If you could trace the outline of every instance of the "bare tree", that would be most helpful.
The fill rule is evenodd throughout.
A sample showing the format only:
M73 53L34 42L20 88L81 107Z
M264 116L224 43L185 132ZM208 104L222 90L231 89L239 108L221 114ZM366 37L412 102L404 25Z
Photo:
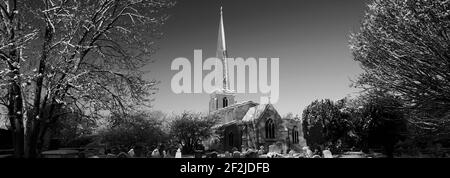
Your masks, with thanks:
M366 89L377 89L390 92L402 98L405 102L407 107L414 113L409 121L414 124L428 130L437 130L450 122L450 41L449 37L450 29L450 18L449 9L450 4L448 0L437 0L433 1L421 0L408 1L404 0L387 0L383 1L375 0L370 4L359 33L353 34L350 47L353 52L354 59L360 63L365 72L360 77L356 84Z
M2 90L1 95L2 99L0 103L8 108L8 116L13 133L14 147L18 148L14 154L19 157L23 154L23 150L24 144L23 140L24 136L24 129L23 116L27 116L23 112L23 106L25 102L23 102L23 94L21 84L22 80L20 68L23 59L21 53L25 46L27 44L36 36L36 32L27 32L21 28L21 21L22 19L18 9L19 3L15 0L3 0L1 3L0 15L1 20L0 29L1 36L0 37L0 57L1 61L0 66L0 85Z
M35 1L17 6L15 0L8 0L9 4L3 3L2 8L6 15L2 15L3 27L6 31L11 28L18 36L6 36L9 40L3 40L2 34L2 46L16 42L8 46L8 56L2 54L7 50L2 47L1 75L6 77L1 82L3 88L8 87L7 94L9 98L4 104L10 108L8 114L11 123L17 123L13 129L16 133L15 140L24 146L16 145L16 156L22 156L22 147L25 157L35 157L49 124L56 121L63 113L58 113L62 107L83 113L86 117L97 118L110 111L125 113L149 105L151 100L150 96L155 92L156 81L148 81L141 78L144 72L139 69L151 60L150 56L155 50L154 42L161 35L158 29L168 17L164 10L173 5L173 1L163 0L49 0ZM8 10L13 7L18 10ZM16 14L11 18L9 14ZM23 127L23 131L18 128Z

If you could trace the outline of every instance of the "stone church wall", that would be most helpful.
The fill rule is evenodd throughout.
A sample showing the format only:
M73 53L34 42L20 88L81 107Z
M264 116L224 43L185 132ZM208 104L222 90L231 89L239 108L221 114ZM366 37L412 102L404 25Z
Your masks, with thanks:
M284 133L284 128L282 124L283 122L279 114L275 111L271 110L267 110L261 117L253 122L247 123L242 127L243 132L244 132L242 140L244 145L248 147L256 147L258 148L263 145L266 149L270 145L274 144L278 142L284 142L284 138L286 137L286 133ZM266 122L269 118L274 121L275 129L275 138L271 139L272 138L266 138Z
M276 111L272 110L267 110L261 118L253 123L248 123L240 127L243 133L242 140L243 145L249 147L254 147L258 148L263 145L267 150L270 145L275 145L278 150L283 150L292 149L298 152L305 146L306 146L306 142L304 141L301 124L301 121L297 120L289 119L281 119L280 115ZM275 123L275 139L270 139L266 138L266 122L270 117ZM294 127L298 133L298 143L294 143L293 134L292 134Z

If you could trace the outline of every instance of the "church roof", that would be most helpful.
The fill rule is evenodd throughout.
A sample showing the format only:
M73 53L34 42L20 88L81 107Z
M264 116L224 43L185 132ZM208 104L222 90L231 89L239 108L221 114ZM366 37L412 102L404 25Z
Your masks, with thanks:
M250 122L259 119L262 114L269 108L274 109L272 104L261 104L260 105L253 107L248 110L246 114L242 120L244 122Z
M231 94L235 95L236 93L235 91L230 89L225 89L221 88L219 89L220 88L216 89L211 93L218 94Z
M246 102L242 102L230 105L226 107L222 108L219 109L213 112L213 113L227 110L231 110L237 108L247 105L251 104L253 105L257 105L259 104L252 101L244 101Z
M230 126L234 124L239 124L242 122L238 120L233 120L225 123L219 124L213 126L212 129L216 129L224 127Z

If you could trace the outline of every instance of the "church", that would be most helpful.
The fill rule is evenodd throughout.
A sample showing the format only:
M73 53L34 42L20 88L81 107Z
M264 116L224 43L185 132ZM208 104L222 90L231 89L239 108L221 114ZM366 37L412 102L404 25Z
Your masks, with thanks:
M220 14L219 35L218 39L217 58L221 59L225 66L223 74L223 88L218 89L210 94L209 109L209 115L214 115L220 119L220 123L213 127L217 139L211 139L205 144L212 149L226 151L230 151L234 148L241 149L242 147L259 149L261 145L267 148L271 145L276 145L281 148L288 149L300 150L304 144L301 122L299 119L282 119L275 107L271 104L260 104L252 101L236 102L236 94L233 90L229 88L227 61L227 52L225 40L225 34L222 9L221 7Z

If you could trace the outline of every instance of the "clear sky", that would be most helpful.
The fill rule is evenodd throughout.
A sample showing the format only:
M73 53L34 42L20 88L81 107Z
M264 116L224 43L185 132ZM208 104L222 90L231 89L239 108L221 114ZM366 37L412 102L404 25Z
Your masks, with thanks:
M158 43L159 49L153 57L155 61L144 68L149 71L146 78L160 81L158 93L154 97L154 109L170 113L179 113L185 111L208 112L209 94L176 94L172 92L170 84L172 77L179 71L170 71L171 63L176 57L185 57L193 61L194 49L203 49L203 59L215 56L217 45L220 6L223 5L224 21L228 53L229 57L280 57L280 92L279 101L275 106L282 116L289 112L301 115L303 109L314 100L328 98L335 100L354 94L359 90L350 87L350 79L354 79L361 71L359 66L352 58L348 45L350 33L358 31L362 18L367 7L368 0L239 0L180 0L176 6L168 12L171 16L162 29L164 36ZM238 94L236 100L241 101L251 100L259 102L260 94ZM209 71L204 71L205 76Z

